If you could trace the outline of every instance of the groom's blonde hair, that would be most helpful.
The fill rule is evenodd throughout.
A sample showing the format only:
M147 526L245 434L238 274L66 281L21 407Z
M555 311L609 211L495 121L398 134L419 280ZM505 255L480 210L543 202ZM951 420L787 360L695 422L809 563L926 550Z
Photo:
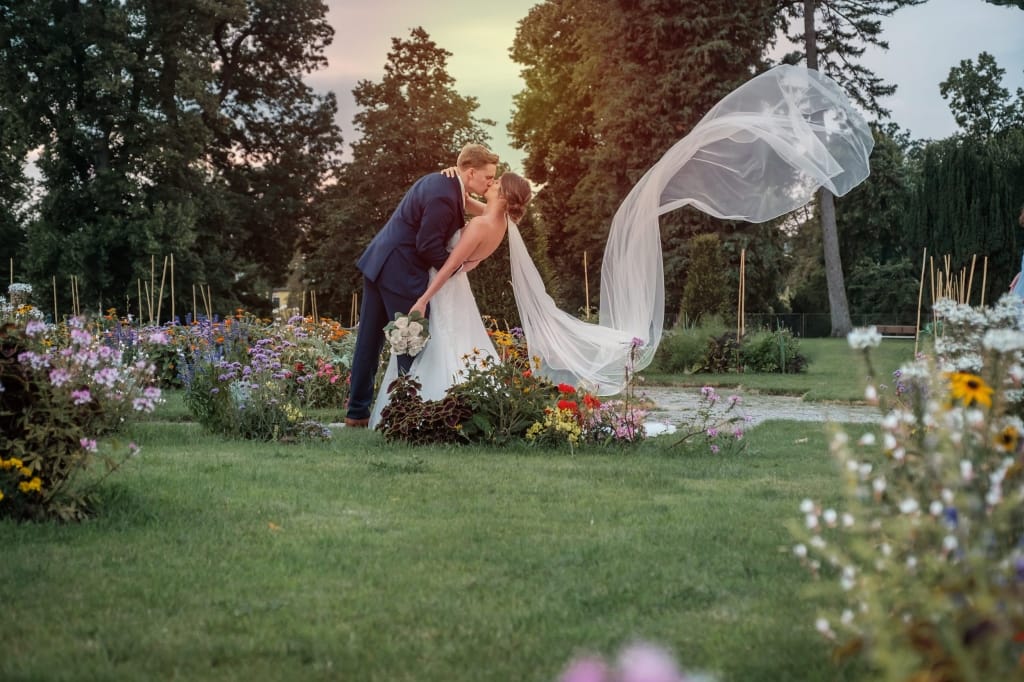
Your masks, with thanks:
M500 161L498 155L492 152L482 145L473 143L464 145L458 157L457 166L460 170L465 170L471 168L479 169L489 164L496 164Z

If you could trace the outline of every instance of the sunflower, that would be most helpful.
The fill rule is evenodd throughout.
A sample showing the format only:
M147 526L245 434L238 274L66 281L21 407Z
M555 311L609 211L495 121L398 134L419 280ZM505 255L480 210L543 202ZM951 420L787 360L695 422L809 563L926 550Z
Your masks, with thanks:
M964 372L954 372L949 375L950 383L950 391L953 398L960 400L967 406L978 404L991 408L993 390L984 380L975 374Z
M996 449L1002 452L1012 453L1016 452L1020 436L1020 434L1015 426L1008 425L995 435L994 442Z

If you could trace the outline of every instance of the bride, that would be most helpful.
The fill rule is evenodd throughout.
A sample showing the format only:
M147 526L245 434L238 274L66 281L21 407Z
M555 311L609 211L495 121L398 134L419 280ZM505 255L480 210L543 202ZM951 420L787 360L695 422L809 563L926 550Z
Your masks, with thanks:
M494 349L486 335L465 274L502 241L496 233L508 231L513 290L530 355L541 358L539 372L554 383L568 383L602 395L613 395L623 390L629 373L643 369L651 362L662 335L664 314L664 284L659 215L689 205L718 218L765 223L809 203L821 188L841 197L867 177L874 137L868 124L834 81L814 70L783 64L755 76L721 100L641 178L617 210L610 227L602 264L599 324L586 323L560 310L548 294L518 232L510 207L524 207L529 194L515 194L503 181L487 206L488 220L464 231L473 239L459 250L459 243L418 304L421 313L432 294L431 340L413 365L426 397L441 397L461 370L462 354L474 348L494 354ZM378 420L381 398L373 414Z
M469 212L479 214L454 235L449 245L449 256L440 270L431 270L431 283L411 309L425 315L429 303L430 307L430 340L413 361L409 374L421 384L420 396L426 400L438 400L444 397L446 390L462 376L469 360L479 362L485 358L497 361L498 355L485 328L466 274L495 251L502 242L507 230L517 230L515 223L521 219L532 194L531 186L523 177L507 171L485 193L486 204L467 196L467 204L473 204ZM392 354L371 413L369 427L375 429L389 398L387 389L398 375L397 357Z

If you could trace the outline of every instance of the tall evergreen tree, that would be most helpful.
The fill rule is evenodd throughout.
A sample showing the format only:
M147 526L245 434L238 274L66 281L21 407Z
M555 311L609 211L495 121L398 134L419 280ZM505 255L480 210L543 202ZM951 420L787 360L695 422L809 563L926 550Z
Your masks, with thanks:
M455 80L447 73L447 61L451 53L437 45L421 27L412 29L408 39L393 38L381 82L361 80L353 91L359 111L353 120L359 137L352 145L352 161L346 164L339 182L328 190L328 220L309 234L303 245L305 282L317 292L320 308L348 312L352 294L361 287L361 277L355 266L357 257L385 222L411 184L422 175L453 165L461 148L468 142L487 144L490 138L484 127L494 125L493 121L477 118L472 114L479 106L476 98L463 96L454 89Z

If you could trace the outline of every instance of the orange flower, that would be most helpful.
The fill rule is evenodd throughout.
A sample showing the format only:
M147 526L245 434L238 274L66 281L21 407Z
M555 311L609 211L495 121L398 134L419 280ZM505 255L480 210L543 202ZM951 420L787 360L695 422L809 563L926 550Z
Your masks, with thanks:
M993 390L983 379L972 373L960 372L955 372L949 375L951 385L949 390L953 398L961 400L967 406L978 404L991 408Z

